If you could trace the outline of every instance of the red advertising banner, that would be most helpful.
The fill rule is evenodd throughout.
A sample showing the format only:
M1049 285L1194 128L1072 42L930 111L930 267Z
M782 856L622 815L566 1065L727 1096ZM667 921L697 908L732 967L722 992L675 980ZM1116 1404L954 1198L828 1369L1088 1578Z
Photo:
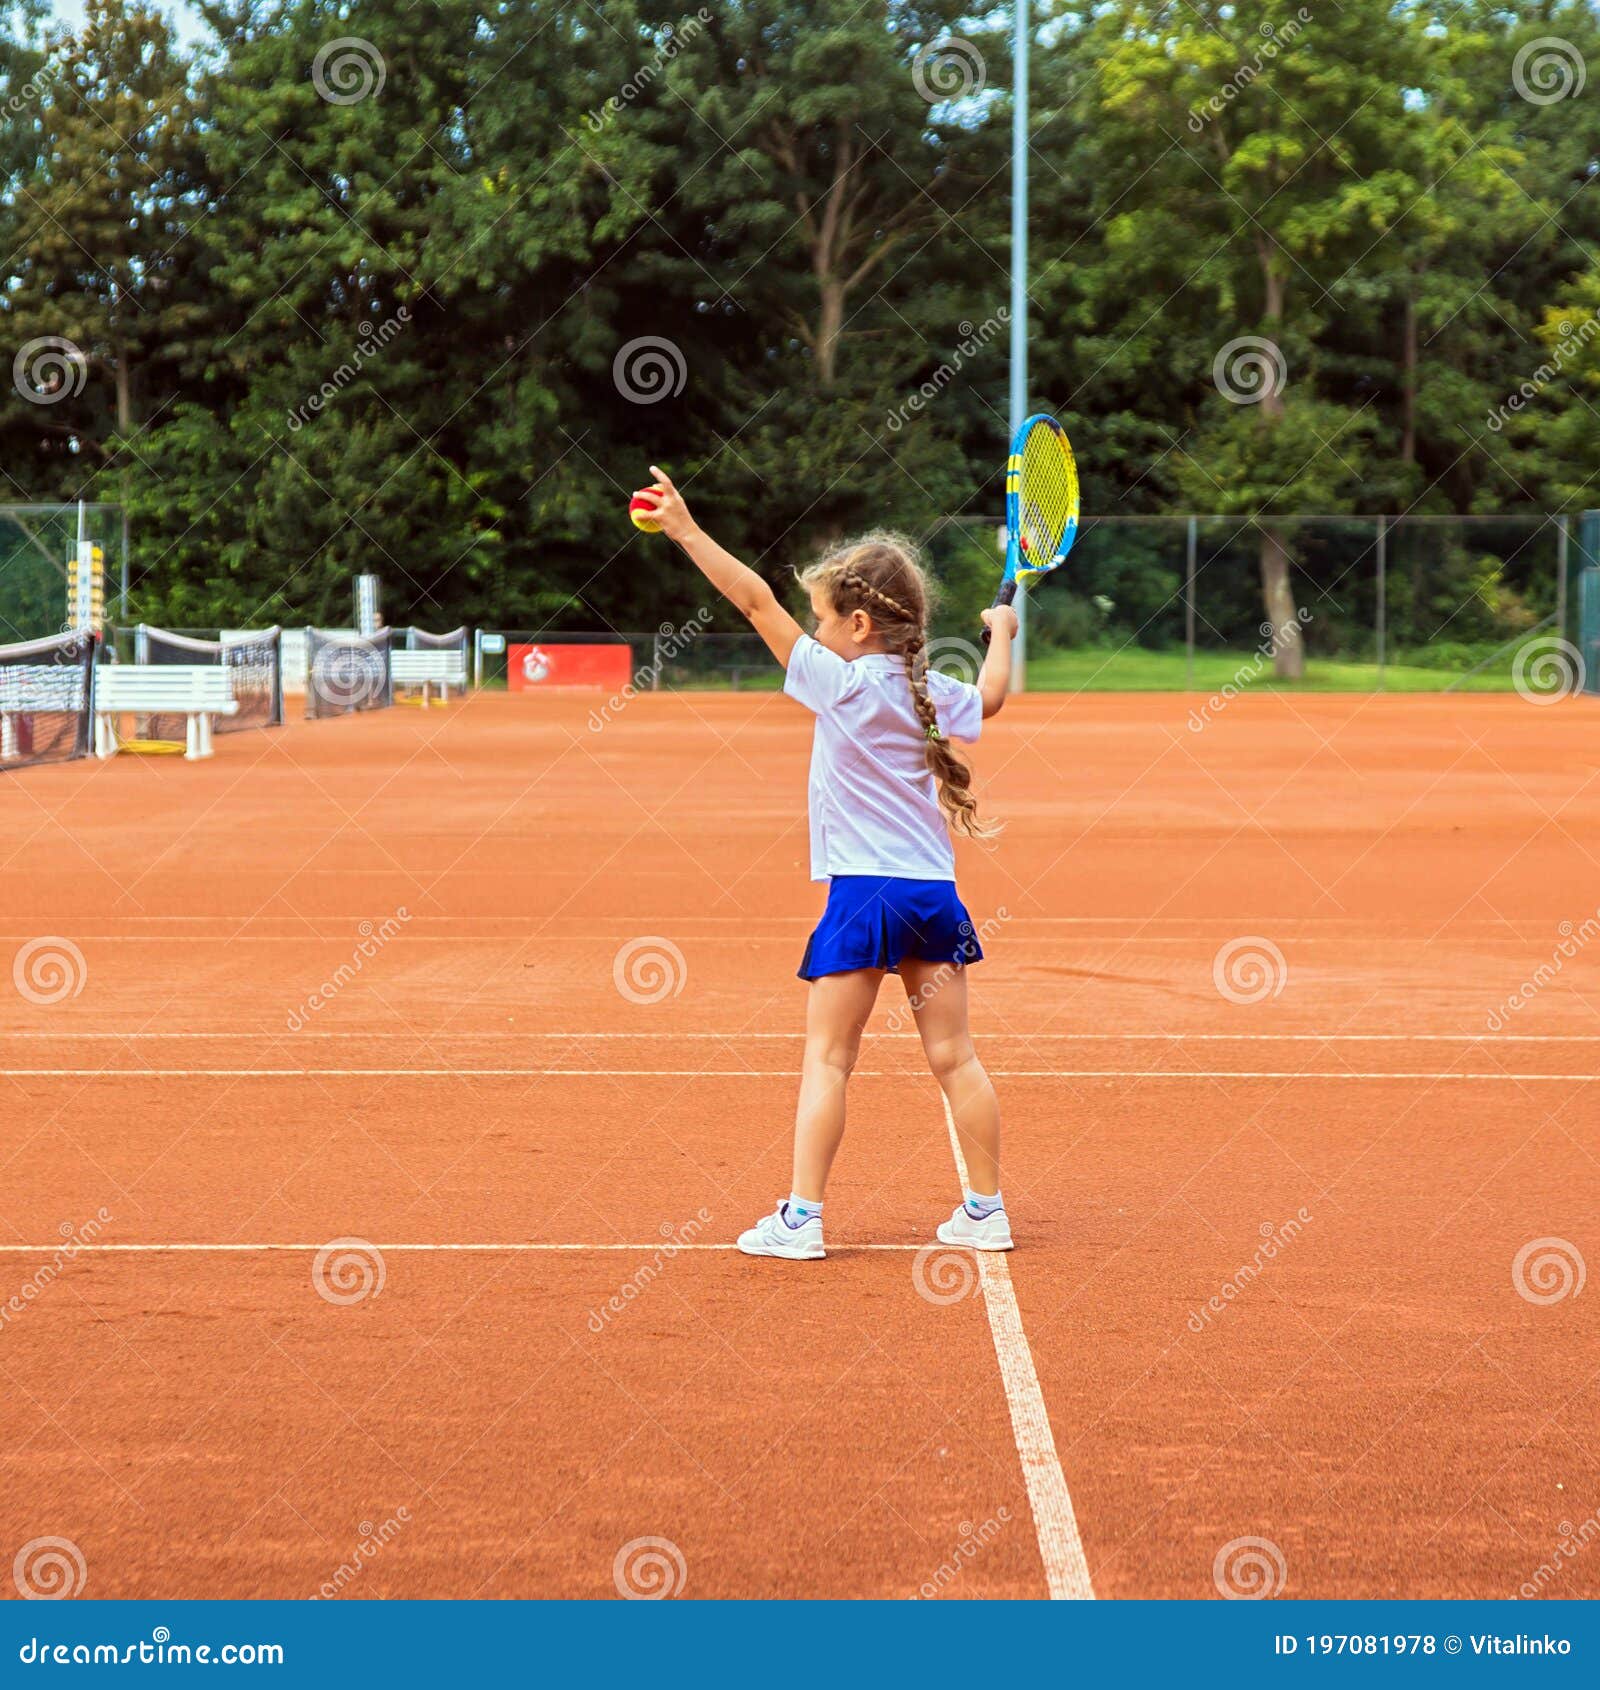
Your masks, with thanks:
M507 645L507 678L510 691L530 691L566 687L593 687L617 692L631 680L631 647L625 643L564 644L560 643L512 644Z

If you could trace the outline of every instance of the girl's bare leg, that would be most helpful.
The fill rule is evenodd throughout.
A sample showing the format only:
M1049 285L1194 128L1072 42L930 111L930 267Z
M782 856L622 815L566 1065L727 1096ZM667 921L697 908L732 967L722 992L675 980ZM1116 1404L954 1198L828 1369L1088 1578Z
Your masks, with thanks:
M1000 1113L996 1092L974 1049L969 1030L966 969L948 964L905 960L901 972L931 1072L937 1080L949 1104L973 1192L990 1196L1000 1191Z
M795 1196L820 1203L846 1124L846 1085L858 1055L862 1032L871 1013L885 971L875 969L823 976L811 983L807 1009L806 1040L796 1117L792 1191Z

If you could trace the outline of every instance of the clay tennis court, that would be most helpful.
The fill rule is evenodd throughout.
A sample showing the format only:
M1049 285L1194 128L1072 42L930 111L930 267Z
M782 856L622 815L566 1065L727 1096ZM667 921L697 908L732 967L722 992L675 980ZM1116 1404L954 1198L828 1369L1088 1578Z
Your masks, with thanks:
M714 1596L1201 1597L1264 1574L1288 1596L1508 1596L1557 1561L1541 1595L1600 1595L1600 1548L1576 1548L1600 1501L1600 1298L1573 1290L1600 1249L1600 944L1600 717L1586 700L1539 708L1518 697L1243 697L1194 732L1185 697L1025 696L988 728L977 758L983 800L1009 824L996 849L962 848L962 894L985 933L974 1018L1005 1109L1014 1256L918 1255L959 1193L950 1132L891 980L854 1084L852 1125L830 1193L827 1263L747 1261L727 1246L786 1189L803 989L792 973L821 897L804 878L807 717L778 695L646 695L594 730L595 696L469 701L227 738L210 763L128 758L21 772L0 783L5 896L0 1331L6 1544L59 1536L81 1550L88 1596L613 1596L631 1579Z

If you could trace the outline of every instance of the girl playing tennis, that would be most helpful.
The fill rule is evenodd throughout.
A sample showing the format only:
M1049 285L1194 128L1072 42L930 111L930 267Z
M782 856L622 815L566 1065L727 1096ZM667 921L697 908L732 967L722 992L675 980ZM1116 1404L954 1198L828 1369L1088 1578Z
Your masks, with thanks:
M845 1128L845 1089L885 972L901 974L931 1071L948 1101L973 1188L936 1234L946 1244L1007 1251L1014 1243L999 1191L999 1103L969 1036L966 966L982 957L970 918L956 893L950 827L981 838L994 830L979 821L968 769L948 742L978 739L981 720L999 712L1006 697L1017 617L1009 605L983 611L992 638L976 687L926 669L927 584L912 547L895 535L873 534L843 546L801 574L817 627L807 636L762 578L701 532L668 475L652 465L655 482L635 497L655 501L649 513L726 599L745 615L786 671L785 692L816 715L809 787L811 878L829 883L825 914L809 940L798 974L810 984L790 1196L737 1240L746 1254L822 1259L824 1189Z

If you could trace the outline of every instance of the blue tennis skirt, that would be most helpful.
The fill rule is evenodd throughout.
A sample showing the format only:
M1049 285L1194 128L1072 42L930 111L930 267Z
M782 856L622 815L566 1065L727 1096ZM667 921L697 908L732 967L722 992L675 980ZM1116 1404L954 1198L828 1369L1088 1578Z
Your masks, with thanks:
M823 917L810 937L798 974L807 981L826 975L872 968L898 971L902 958L963 966L983 959L973 922L951 882L850 874L831 878Z

